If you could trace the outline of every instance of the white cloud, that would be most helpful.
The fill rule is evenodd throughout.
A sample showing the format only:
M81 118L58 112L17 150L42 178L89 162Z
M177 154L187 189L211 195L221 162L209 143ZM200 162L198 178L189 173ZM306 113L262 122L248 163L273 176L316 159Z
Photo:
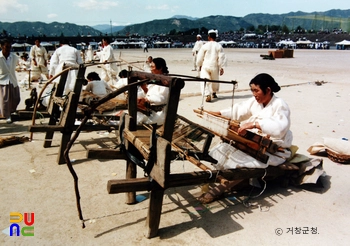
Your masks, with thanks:
M114 1L102 1L90 0L86 0L84 1L79 1L74 3L74 6L76 6L86 10L107 10L111 8L111 7L115 7L119 5L119 3Z
M6 13L10 11L18 11L22 13L28 11L28 5L19 3L17 0L7 1L9 0L0 0L0 13Z
M52 18L56 18L58 15L54 13L50 13L52 14L49 14L48 13L47 18L52 19Z
M168 10L171 8L166 4L158 6L150 6L150 5L145 8L148 10Z

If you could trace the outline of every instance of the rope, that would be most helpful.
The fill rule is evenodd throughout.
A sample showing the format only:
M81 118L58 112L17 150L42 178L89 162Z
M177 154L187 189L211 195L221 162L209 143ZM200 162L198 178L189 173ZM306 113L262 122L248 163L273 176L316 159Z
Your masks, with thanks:
M124 92L134 86L137 86L145 82L143 79L142 81L138 81L127 85L109 94L92 105L84 110L85 115L80 125L79 125L70 141L68 143L66 148L64 152L64 157L67 163L67 166L72 176L73 176L75 192L76 196L76 203L79 216L80 221L81 220L82 224L82 228L86 228L85 227L80 201L80 194L78 184L78 177L74 169L70 160L69 153L70 150L76 140L80 134L80 133L90 117L95 108L107 101Z
M247 198L243 201L244 206L249 207L250 207L251 204L248 201L248 200L257 198L258 197L262 195L266 189L267 185L267 184L264 178L265 178L267 174L267 170L265 167L265 171L263 177L260 179L264 182L264 186L262 190L258 195L253 196L249 195L252 193L254 186L252 189L250 193Z

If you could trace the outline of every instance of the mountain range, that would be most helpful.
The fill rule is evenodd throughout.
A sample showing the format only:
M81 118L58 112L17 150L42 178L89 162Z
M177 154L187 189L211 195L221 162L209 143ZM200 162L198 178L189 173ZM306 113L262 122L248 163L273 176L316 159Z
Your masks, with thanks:
M14 37L27 36L59 37L66 36L99 36L112 34L113 36L120 35L130 35L134 34L143 35L164 34L186 32L192 31L194 33L200 32L200 30L217 29L221 32L226 32L242 30L248 30L256 28L259 26L265 26L267 31L269 27L277 26L281 27L284 26L290 29L295 29L298 27L308 30L326 30L341 29L348 32L350 31L350 10L333 9L325 12L314 12L310 13L302 12L292 12L285 14L262 14L260 13L250 14L243 17L225 16L220 15L197 18L186 16L174 16L167 19L153 20L143 23L123 26L100 25L96 26L78 25L70 23L62 23L54 22L49 24L41 22L25 22L23 21L11 23L5 22L0 22L0 29L3 35L9 34Z

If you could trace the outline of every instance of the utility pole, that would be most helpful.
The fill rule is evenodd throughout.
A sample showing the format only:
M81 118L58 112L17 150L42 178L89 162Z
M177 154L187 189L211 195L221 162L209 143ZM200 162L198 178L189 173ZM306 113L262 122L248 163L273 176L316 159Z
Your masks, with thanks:
M112 20L110 20L110 35L112 38Z

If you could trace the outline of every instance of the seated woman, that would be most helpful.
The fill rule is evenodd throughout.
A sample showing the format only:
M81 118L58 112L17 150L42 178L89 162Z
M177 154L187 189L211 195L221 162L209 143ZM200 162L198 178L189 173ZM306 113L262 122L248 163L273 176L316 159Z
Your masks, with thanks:
M230 161L226 162L225 158L222 158L224 154L220 154L219 151L211 151L209 154L214 158L223 160L217 164L217 169L227 169L240 167L261 168L265 168L269 165L276 166L286 161L291 155L290 148L292 144L293 136L290 130L291 121L290 120L290 109L286 102L282 99L275 96L273 92L278 92L281 88L275 81L273 77L268 74L262 73L254 77L249 84L254 97L237 104L232 107L216 112L211 113L229 118L241 122L238 132L239 135L245 135L245 131L263 132L262 134L268 136L275 144L284 149L284 151L273 154L266 152L269 157L267 164L261 162L239 150L234 149L229 157ZM212 202L220 196L225 190L229 190L241 180L231 181L226 185L221 184L213 188L199 198L200 202L207 203Z
M106 82L102 80L96 72L90 72L87 76L88 84L85 89L84 91L90 92L97 96L98 97L102 98L103 97L112 91L112 89Z
M153 84L145 84L141 86L144 92L144 96L140 96L141 93L138 93L139 97L138 98L138 108L144 111L143 109L149 109L149 115L147 115L143 112L138 112L137 117L138 124L144 123L149 124L156 124L160 125L164 123L165 117L164 107L167 102L169 94L169 88L165 86L161 86ZM150 64L152 74L161 74L165 75L169 73L168 68L166 62L163 58L154 58Z

